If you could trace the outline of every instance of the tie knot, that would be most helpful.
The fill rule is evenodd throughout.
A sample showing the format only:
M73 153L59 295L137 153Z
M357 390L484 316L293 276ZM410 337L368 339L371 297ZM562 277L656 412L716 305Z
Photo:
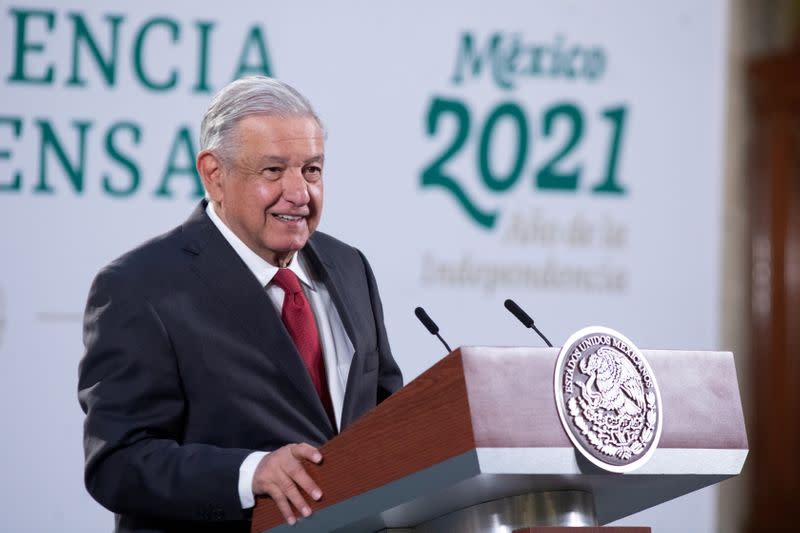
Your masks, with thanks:
M278 272L274 276L272 281L284 290L287 294L291 294L293 295L302 292L302 290L299 279L293 271L288 268L279 268Z

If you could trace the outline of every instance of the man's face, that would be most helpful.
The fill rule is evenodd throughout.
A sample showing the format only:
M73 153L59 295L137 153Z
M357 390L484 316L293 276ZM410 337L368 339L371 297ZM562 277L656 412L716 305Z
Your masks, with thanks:
M207 190L221 219L246 245L271 264L278 266L286 266L296 252L302 248L319 223L323 201L322 173L324 158L323 131L312 117L296 117L288 118L266 115L251 115L240 120L233 134L230 160L204 178ZM198 169L204 164L202 153L198 162Z

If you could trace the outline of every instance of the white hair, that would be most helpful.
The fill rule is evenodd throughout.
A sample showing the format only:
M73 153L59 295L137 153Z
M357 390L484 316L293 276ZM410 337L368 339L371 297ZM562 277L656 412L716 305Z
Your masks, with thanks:
M200 140L200 149L214 151L223 159L228 159L231 155L232 133L238 121L249 115L264 114L285 117L298 117L307 116L313 118L324 132L324 127L308 99L291 86L276 79L263 76L252 76L235 80L223 88L213 97L201 123Z

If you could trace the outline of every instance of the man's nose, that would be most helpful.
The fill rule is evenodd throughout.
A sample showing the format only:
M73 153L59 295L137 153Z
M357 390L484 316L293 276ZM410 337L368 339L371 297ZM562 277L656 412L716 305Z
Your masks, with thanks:
M283 176L283 195L285 199L291 203L298 205L304 205L308 203L310 199L307 183L300 168L293 168Z

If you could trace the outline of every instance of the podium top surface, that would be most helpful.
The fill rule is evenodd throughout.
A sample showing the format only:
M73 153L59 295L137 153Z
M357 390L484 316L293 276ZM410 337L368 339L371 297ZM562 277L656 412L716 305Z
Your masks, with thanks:
M476 447L572 447L561 425L555 405L553 390L553 377L558 348L505 348L468 346L460 348ZM731 352L641 350L650 364L658 382L664 407L664 423L659 448L747 449L747 441L733 358Z

